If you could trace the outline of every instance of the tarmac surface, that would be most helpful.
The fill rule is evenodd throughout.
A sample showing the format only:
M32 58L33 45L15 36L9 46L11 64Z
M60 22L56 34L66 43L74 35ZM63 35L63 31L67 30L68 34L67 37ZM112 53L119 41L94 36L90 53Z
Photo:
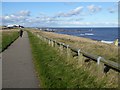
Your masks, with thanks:
M24 37L20 37L10 46L2 53L2 81L3 79L2 84L2 88L39 88L39 85L37 77L35 72L34 67L32 60L32 55L30 46L29 41L28 35L26 31L24 31L23 36Z

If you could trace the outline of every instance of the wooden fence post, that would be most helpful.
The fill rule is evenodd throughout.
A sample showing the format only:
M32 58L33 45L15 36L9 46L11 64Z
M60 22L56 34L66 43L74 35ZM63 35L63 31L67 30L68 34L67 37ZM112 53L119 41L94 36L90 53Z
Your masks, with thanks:
M100 61L102 58L100 55L97 59L97 75L98 77L102 77L104 73L103 70L104 72L104 66L105 68L104 63L101 63Z
M44 40L46 43L46 38Z
M52 41L51 39L52 46L53 48L54 44L53 39Z
M68 44L66 49L67 51L67 60L69 61L71 53L71 51L69 47L69 46Z
M62 52L62 43L60 43L59 46L60 52Z
M69 45L67 45L67 54L69 54Z
M49 40L48 37L46 42L49 46Z
M56 41L54 39L53 43L53 47L55 47Z
M40 37L37 33L37 37L39 38Z
M78 51L78 62L81 67L84 63L84 59L83 54L82 55L80 48Z
M41 40L43 41L43 36L41 36Z
M50 40L50 47L51 45L51 38Z
M50 46L50 39L48 39L48 43Z
M41 41L41 36L39 37L40 39Z

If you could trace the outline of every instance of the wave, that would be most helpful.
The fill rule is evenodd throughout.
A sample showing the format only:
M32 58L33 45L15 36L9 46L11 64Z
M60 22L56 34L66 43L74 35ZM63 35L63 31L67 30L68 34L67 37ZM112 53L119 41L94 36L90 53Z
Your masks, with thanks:
M91 36L95 34L91 33L85 33L83 34L84 33L80 34L81 36L90 35Z
M101 40L101 42L111 44L115 42L113 41L109 41Z

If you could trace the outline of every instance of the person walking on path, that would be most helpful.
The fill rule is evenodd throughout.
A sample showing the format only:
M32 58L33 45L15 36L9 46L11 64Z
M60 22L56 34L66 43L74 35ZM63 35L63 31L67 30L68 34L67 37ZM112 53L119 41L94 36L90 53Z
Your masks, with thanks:
M20 37L22 37L23 33L23 31L24 30L20 29Z

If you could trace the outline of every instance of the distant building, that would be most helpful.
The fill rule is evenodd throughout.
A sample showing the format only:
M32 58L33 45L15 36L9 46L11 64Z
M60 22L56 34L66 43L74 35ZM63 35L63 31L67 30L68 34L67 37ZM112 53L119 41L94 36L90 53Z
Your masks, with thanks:
M14 25L7 25L7 29L8 28L10 29L14 27Z
M23 26L14 24L15 25L7 25L6 27L10 29L17 28L25 28Z

